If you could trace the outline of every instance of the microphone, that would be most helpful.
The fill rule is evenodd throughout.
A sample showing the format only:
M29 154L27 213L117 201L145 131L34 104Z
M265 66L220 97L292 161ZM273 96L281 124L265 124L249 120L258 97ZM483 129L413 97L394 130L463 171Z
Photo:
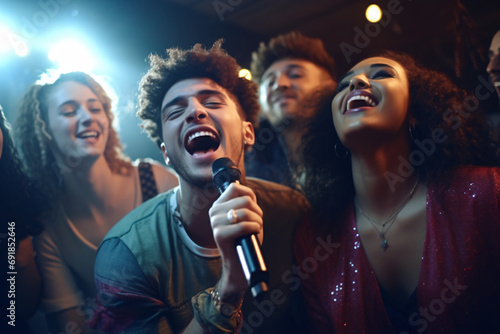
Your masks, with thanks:
M237 239L236 242L236 249L246 278L251 290L253 296L256 297L263 292L268 291L267 283L269 279L269 275L260 248L260 244L258 239L254 233ZM231 183L236 182L240 183L241 179L241 172L229 158L219 158L213 162L212 166L213 178L213 182L216 186L221 194L228 188Z

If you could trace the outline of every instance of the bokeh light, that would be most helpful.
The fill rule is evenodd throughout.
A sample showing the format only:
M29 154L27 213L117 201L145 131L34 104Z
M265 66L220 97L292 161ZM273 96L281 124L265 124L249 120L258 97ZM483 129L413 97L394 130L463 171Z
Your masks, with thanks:
M243 77L247 79L247 80L251 80L252 78L251 72L247 69L243 68L244 69L240 69L239 73L239 77Z
M368 21L374 23L378 22L381 18L382 16L382 12L379 6L375 4L372 4L368 6L366 10L365 15Z

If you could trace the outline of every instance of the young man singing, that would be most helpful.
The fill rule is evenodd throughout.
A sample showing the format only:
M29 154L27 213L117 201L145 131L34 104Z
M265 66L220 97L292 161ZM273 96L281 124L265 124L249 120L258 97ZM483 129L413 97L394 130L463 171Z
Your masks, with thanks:
M245 149L256 141L253 126L259 110L255 84L238 76L238 64L222 49L220 40L209 51L196 44L191 50L168 49L168 57L150 56L151 68L141 81L138 114L143 121L143 127L161 147L166 163L174 168L179 178L179 187L159 195L130 213L110 231L100 246L95 266L95 275L99 305L91 325L106 332L145 333L233 333L286 333L301 332L300 327L293 321L292 302L299 283L293 272L291 244L294 228L299 221L306 218L308 204L302 196L286 187L256 179L246 178L243 159ZM262 242L262 253L270 275L268 290L257 298L251 296L235 247L236 238L255 233ZM241 171L241 184L233 183L220 196L212 181L212 163L221 156L231 159Z

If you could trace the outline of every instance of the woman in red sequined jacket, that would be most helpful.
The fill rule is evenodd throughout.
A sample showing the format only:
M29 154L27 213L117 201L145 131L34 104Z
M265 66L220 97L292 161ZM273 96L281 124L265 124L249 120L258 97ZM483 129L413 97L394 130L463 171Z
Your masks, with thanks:
M295 250L298 267L296 279L300 281L313 327L320 333L457 333L486 332L500 326L500 243L500 168L476 166L495 165L478 108L479 99L460 90L444 75L421 66L408 56L389 52L380 57L368 58L355 65L341 80L335 96L328 110L319 113L306 139L306 195L319 214L318 220L300 227L296 234Z

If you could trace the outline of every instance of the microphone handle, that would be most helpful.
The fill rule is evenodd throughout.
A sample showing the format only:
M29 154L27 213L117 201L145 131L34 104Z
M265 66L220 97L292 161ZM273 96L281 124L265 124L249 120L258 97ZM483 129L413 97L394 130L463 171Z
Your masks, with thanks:
M264 259L261 252L261 246L259 241L255 234L245 236L241 237L236 240L236 248L241 265L253 296L255 297L264 292L268 291L267 283L269 280L269 274L266 267ZM225 181L222 186L222 192L228 188L231 182ZM236 179L235 183L240 183L240 181Z
M255 234L251 234L240 238L236 240L236 249L246 278L251 290L253 296L256 297L263 292L268 291L267 283L269 279L269 275L260 248L260 244Z
M254 297L257 297L259 294L268 290L267 282L269 281L269 275L262 255L259 241L256 235L252 234L238 238L235 242L237 253L249 286ZM230 159L226 158L219 158L212 164L213 182L221 194L229 187L232 182L240 183L241 173Z

